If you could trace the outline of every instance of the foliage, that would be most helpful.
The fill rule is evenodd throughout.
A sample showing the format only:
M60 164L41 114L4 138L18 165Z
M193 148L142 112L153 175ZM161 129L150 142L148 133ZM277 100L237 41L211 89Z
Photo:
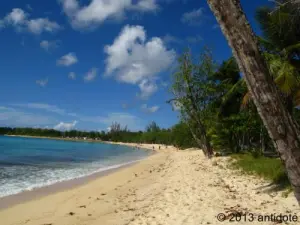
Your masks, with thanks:
M241 169L245 172L250 174L254 174L264 178L270 180L275 184L279 185L283 187L288 187L290 186L287 175L286 175L284 167L281 162L280 159L276 158L259 157L255 157L249 154L237 154L232 156L235 159L232 164L235 168Z
M133 132L128 130L127 127L122 128L119 124L115 122L111 126L110 132L84 131L75 130L65 131L61 131L50 129L28 128L18 128L0 127L0 135L15 135L32 136L43 137L62 138L85 139L122 142L143 143L164 144L177 146L177 147L182 149L196 146L194 141L186 124L180 123L169 129L161 129L154 121L146 127L151 127L156 129L151 129L147 131L143 131Z

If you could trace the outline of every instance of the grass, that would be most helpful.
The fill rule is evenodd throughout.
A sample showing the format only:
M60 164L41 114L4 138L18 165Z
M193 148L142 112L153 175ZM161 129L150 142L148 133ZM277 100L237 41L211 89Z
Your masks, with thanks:
M277 158L269 158L261 156L259 157L254 157L253 155L249 154L236 154L231 156L235 159L232 164L234 168L241 169L243 172L261 177L271 181L272 183L278 187L278 189L287 189L291 190L291 187L283 165L282 164L281 160Z

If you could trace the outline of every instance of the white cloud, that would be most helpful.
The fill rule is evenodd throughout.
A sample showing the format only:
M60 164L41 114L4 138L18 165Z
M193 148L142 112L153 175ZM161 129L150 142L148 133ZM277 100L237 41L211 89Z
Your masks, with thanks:
M77 117L77 114L73 113L70 113L65 110L58 107L54 105L52 105L45 103L25 103L21 104L9 104L12 106L24 108L34 109L43 110L49 112L55 113L61 115L66 115L70 116Z
M159 108L161 107L157 106L148 107L147 104L143 104L141 107L142 111L143 111L147 113L153 113L159 110Z
M68 17L73 27L78 29L83 28L87 28L100 25L107 20L124 18L127 11L136 11L140 12L155 11L158 7L155 0L91 0L89 5L81 6L78 0L58 0L62 4L63 10Z
M60 29L60 26L55 22L50 21L48 18L37 18L39 19L34 19L30 20L27 22L28 30L35 34L40 34L45 31L51 33L52 33Z
M139 86L141 93L137 95L142 99L147 99L152 95L158 90L158 87L155 82L147 80L148 79L145 79L141 81L138 86Z
M27 21L28 14L23 11L22 9L18 8L14 8L4 19L8 24L17 25L22 25L26 23Z
M54 126L54 129L59 130L70 130L74 128L78 122L79 121L74 120L76 121L70 122L72 123L61 122Z
M72 53L69 53L63 56L59 59L57 61L57 65L65 66L67 67L77 63L78 61L76 54L71 52Z
M1 23L2 23L1 27L6 27L10 26L14 27L17 31L21 31L25 30L34 34L40 34L44 32L52 33L57 31L62 28L60 25L55 22L51 21L47 18L43 18L29 19L30 14L19 8L14 8L10 13L5 16Z
M97 70L99 69L95 68L92 68L84 77L84 81L87 82L93 81L95 79L97 75Z
M200 25L202 21L202 18L204 14L204 12L203 8L198 8L200 9L195 9L189 12L184 13L181 18L181 22L184 23L188 24L189 25Z
M1 126L32 126L47 125L52 124L57 122L54 118L37 114L25 112L12 108L6 107L1 107L0 105L0 122Z
M126 83L139 85L142 92L145 91L149 97L152 94L157 90L157 86L155 83L157 76L162 72L169 68L176 58L176 54L173 49L169 50L166 48L161 38L154 37L147 41L146 38L146 32L142 26L131 26L127 25L122 30L118 37L116 37L112 45L107 45L104 50L107 55L106 64L106 69L105 76L113 76L120 81Z
M74 80L76 79L76 74L74 72L70 72L68 75L68 78Z
M58 42L57 40L53 41L44 40L40 42L40 47L44 49L46 51L51 51L49 50L54 49L58 47Z
M28 108L35 109L40 109L50 112L52 112L62 115L66 114L65 110L61 109L58 107L54 105L51 105L43 103L29 103L25 104L11 104L12 106Z
M48 78L44 78L46 79L36 80L36 84L42 87L45 87L48 83Z

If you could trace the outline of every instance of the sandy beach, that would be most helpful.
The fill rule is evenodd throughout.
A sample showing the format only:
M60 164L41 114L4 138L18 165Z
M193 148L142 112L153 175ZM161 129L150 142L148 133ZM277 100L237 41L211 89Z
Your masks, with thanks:
M228 168L230 158L224 157L219 157L212 160L207 160L201 151L193 149L180 151L171 146L165 147L157 145L140 145L139 147L154 149L157 153L129 167L123 168L107 175L99 177L79 186L47 195L34 200L25 202L0 211L0 225L7 225L123 225L127 224L134 225L142 225L217 224L277 224L273 222L258 222L256 218L261 215L281 214L286 215L295 215L300 222L300 209L292 193L286 198L282 196L282 192L268 192L269 182L252 176L241 175L240 172ZM217 216L220 212L227 216L233 212L246 213L239 222L226 220L222 222L218 221ZM299 222L290 222L287 224L300 224ZM132 146L137 144L126 144Z

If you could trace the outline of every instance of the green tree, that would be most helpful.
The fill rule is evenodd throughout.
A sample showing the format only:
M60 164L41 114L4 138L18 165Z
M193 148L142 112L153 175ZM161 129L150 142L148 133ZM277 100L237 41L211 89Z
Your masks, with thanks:
M300 204L300 134L298 125L284 106L274 82L273 82L266 63L259 49L256 38L242 10L239 0L224 0L222 5L218 0L206 0L218 21L226 38L233 51L235 57L244 76L248 88L254 101L258 111L273 141L275 148L277 149L284 164L290 181L294 189L295 196Z

